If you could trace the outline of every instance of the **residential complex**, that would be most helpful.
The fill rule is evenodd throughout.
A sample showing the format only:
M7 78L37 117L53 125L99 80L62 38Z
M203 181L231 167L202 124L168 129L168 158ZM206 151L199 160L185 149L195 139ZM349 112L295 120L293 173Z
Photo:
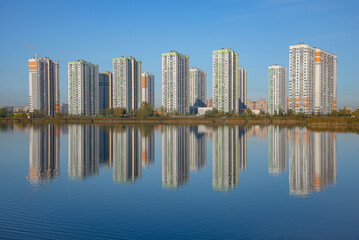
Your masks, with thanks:
M111 78L112 74L108 72L104 73L100 73L99 76L99 111L107 109L110 107L110 97L111 95L110 90L111 90L110 86L111 82Z
M144 102L150 103L153 108L154 106L154 76L152 73L144 72L141 75L141 95L140 100L141 98L141 103Z
M162 54L162 105L165 113L176 113L183 114L189 112L189 90L188 92L189 84L189 57L181 54L175 51L170 52Z
M189 72L190 73L189 82L189 103L190 107L197 105L198 106L204 106L206 101L206 72L197 68L191 68Z
M59 63L54 61L47 57L38 58L36 53L34 58L29 59L29 100L30 112L35 111L33 110L46 111L48 116L54 116L56 112L59 112L60 95L59 82Z
M301 42L299 45L290 46L289 55L289 91L288 106L296 113L304 113L309 114L313 112L317 113L328 114L337 109L337 56L318 48L310 46Z
M288 111L287 110L287 84L286 86L287 80L287 69L279 65L276 64L271 66L268 69L268 110L269 114L274 115L274 112L278 114L280 110L284 112Z
M243 68L239 68L238 63L238 53L235 53L232 49L227 48L219 50L213 50L213 75L212 73L213 80L213 107L220 111L229 112L239 113L245 107L243 102L246 97L246 81L247 73Z
M249 99L247 101L247 107L248 109L253 111L254 110L258 110L263 112L266 113L268 112L268 103L265 99L261 99L257 101L253 101Z
M99 69L98 65L87 62L83 60L78 60L77 62L68 62L68 111L70 115L95 115L99 113Z
M137 61L134 57L127 57L113 58L113 107L115 108L119 107L124 108L128 111L130 111L133 109L137 109L140 107L141 99L139 92L141 88L140 82L141 76L141 61Z

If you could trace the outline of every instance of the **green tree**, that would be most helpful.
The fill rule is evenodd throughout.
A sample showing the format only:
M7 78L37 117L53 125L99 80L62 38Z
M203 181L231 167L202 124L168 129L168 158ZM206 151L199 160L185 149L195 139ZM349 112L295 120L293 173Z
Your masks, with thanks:
M291 109L290 108L287 112L288 117L289 116L293 116L294 115L294 111Z
M118 107L114 109L114 116L121 117L123 117L126 113L127 112L125 108Z
M0 118L4 118L8 116L8 112L6 108L1 108L0 111Z
M141 105L141 106L137 113L137 116L143 118L152 117L153 115L153 109L150 103L146 102L143 102Z

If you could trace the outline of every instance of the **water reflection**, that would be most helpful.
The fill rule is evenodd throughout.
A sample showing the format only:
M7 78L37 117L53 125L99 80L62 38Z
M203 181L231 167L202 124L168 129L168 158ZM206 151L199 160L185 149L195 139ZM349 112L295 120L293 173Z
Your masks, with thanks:
M116 128L113 132L113 180L123 183L130 183L135 182L139 178L141 178L142 174L141 144L141 135L138 130L131 126L124 126L121 128Z
M99 170L100 148L100 141L99 143L100 134L99 127L94 125L70 125L68 131L68 173L69 177L74 178L79 178L81 179L94 174L97 174Z
M251 137L268 138L268 173L275 176L284 173L289 165L289 191L291 195L303 196L315 191L319 191L330 184L336 184L336 133L328 132L312 132L303 127L287 128L276 126L252 127L248 129L237 126L226 126L222 125L214 127L202 126L185 126L165 125L161 126L141 125L119 125L106 127L94 125L69 125L61 128L54 125L34 126L26 127L30 136L29 173L27 177L32 183L47 182L60 175L59 149L60 145L60 133L68 131L68 174L70 178L81 179L99 174L101 168L112 168L113 182L126 183L132 183L141 179L143 168L153 165L155 161L154 150L155 146L154 130L160 131L162 139L162 186L166 188L175 189L190 182L190 174L194 174L206 168L207 162L207 150L212 152L212 189L218 191L230 191L239 185L239 174L247 168L247 138ZM212 139L212 149L207 149L207 139Z
M272 175L278 175L287 169L287 160L286 158L287 154L287 146L286 141L287 143L286 135L287 137L286 128L281 127L277 126L269 126L268 129L268 172Z
M225 126L220 126L213 129L213 161L212 184L214 190L225 191L231 190L238 185L238 176L239 172L243 171L247 166L247 139L245 130L242 128L237 126L233 127Z
M289 184L290 194L297 195L306 195L314 191L319 191L323 188L331 184L336 184L336 133L328 132L311 132L304 128L299 128L297 127L289 130L288 129L289 152Z
M189 141L189 131L188 127L184 126L163 126L162 129L162 186L170 188L176 188L180 185L188 183L189 179L190 162L189 161L189 152L190 148Z
M50 181L54 178L59 176L60 172L59 164L60 134L60 128L53 125L48 125L46 126L35 126L30 129L29 134L30 138L29 145L29 173L28 180L33 183L46 182Z

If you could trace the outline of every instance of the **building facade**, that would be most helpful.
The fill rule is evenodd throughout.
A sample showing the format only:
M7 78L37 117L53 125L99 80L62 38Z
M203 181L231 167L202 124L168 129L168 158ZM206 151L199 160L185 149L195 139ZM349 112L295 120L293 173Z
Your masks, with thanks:
M68 111L70 115L95 115L99 113L99 66L95 64L92 64L83 60L78 60L77 62L68 62Z
M284 112L288 111L287 110L287 84L286 86L287 80L287 69L279 65L276 64L271 66L268 69L268 110L269 114L274 115L275 111L278 114L280 110Z
M180 114L184 114L189 112L189 91L188 93L189 85L189 57L181 54L175 51L170 52L162 54L162 106L164 109L164 113L172 113L177 112Z
M197 68L191 68L189 71L190 75L189 80L189 105L192 106L198 105L204 106L206 102L206 72Z
M238 68L238 73L239 89L240 93L239 96L240 100L239 105L239 111L242 112L247 109L247 70L240 66Z
M113 74L106 72L108 73L100 73L99 76L99 111L104 110L110 108L110 96L111 96L110 92L111 76Z
M140 82L141 74L141 61L137 61L134 57L127 57L113 58L113 107L115 108L119 107L124 108L128 111L130 111L133 109L139 109L141 101L139 91L141 88Z
M152 73L144 72L141 75L141 103L144 102L150 103L153 108L154 106L154 76Z
M330 114L332 111L337 109L337 56L318 48L310 46L301 42L299 45L290 46L289 55L289 91L288 106L296 113L304 113L309 114L313 112L324 114Z
M263 99L261 99L257 101L253 101L249 99L247 101L247 109L254 111L252 110L258 110L263 112L266 113L268 112L268 104L267 100Z
M54 116L56 112L60 112L59 106L60 100L59 77L59 63L54 61L47 57L38 58L36 53L35 58L29 59L29 100L30 112L33 112L35 110L42 111L46 111L48 116Z
M238 53L235 53L232 49L226 48L227 49L213 50L213 66L212 70L213 72L212 76L213 80L213 107L220 111L229 112L233 112L238 113L243 105L241 102L241 97L243 98L241 91L241 85L244 89L245 84L242 84L239 79L240 79L240 75L243 82L246 77L246 72L241 70L241 75L239 74L238 57Z

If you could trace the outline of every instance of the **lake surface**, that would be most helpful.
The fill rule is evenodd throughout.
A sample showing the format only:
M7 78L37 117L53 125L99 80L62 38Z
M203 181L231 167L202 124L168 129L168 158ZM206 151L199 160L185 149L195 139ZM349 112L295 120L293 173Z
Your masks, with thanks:
M209 126L131 125L99 126L95 125L0 125L0 239L150 239L349 239L359 239L359 135L353 133L313 132L303 127L290 128L271 126L267 127Z

